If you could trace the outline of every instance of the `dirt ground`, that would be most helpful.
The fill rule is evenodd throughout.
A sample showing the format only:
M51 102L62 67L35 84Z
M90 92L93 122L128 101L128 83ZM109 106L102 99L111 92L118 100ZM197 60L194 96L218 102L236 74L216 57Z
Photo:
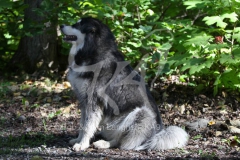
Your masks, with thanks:
M96 149L91 146L87 151L74 152L68 142L71 139L77 136L77 131L79 127L79 120L81 112L77 107L78 103L70 88L69 83L64 81L54 81L44 78L38 80L32 80L30 79L26 81L5 83L1 79L0 84L0 159L29 159L33 160L50 159L101 159L105 160L116 159L240 159L240 121L239 94L230 94L226 92L222 92L217 96L213 97L211 93L195 94L192 88L181 85L163 83L157 87L153 93L157 101L165 125L176 125L184 127L188 132L190 136L188 144L185 148L160 151L151 150L141 151L132 151L120 150L116 148L110 149Z

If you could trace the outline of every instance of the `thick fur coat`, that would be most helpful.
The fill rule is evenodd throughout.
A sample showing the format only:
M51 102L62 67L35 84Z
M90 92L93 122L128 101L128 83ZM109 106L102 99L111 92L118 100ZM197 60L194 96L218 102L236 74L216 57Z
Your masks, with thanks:
M164 127L161 118L158 108L148 89L145 85L144 80L138 73L132 69L128 62L124 61L124 57L117 47L114 36L108 27L99 20L92 18L83 18L76 23L70 26L66 25L61 25L61 32L65 35L63 39L67 42L72 43L72 47L70 51L69 60L69 66L68 79L80 103L81 115L79 137L70 141L75 151L84 150L90 146L90 139L94 137L95 133L99 132L104 140L99 140L93 143L94 147L99 148L105 148L116 147L127 150L131 149L135 150L154 149L170 149L178 147L182 147L186 145L188 140L188 134L182 128L175 126Z

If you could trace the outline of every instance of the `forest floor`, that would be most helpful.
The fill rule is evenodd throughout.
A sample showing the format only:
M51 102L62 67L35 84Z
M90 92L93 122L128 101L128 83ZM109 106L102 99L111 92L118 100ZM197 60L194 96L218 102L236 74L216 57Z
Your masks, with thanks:
M171 125L177 125L186 129L190 136L188 144L185 148L160 151L151 150L143 151L132 151L120 150L116 148L110 149L96 149L91 146L86 151L74 152L68 142L71 139L76 137L78 133L79 123L81 112L77 107L78 103L70 87L69 83L62 79L55 81L43 77L36 79L31 77L23 81L19 81L18 77L13 78L11 82L4 80L0 76L0 159L29 159L33 160L50 159L102 159L106 160L115 159L239 159L240 155L240 110L239 106L240 98L239 94L229 94L225 92L221 92L218 96L212 96L212 93L199 94L195 94L192 88L182 85L178 85L167 82L158 86L154 92L154 96L157 100L163 121L166 126Z

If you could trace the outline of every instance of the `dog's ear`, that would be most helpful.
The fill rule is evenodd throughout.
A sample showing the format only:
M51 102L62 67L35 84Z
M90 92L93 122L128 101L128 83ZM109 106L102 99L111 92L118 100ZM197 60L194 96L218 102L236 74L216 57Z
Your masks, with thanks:
M85 24L87 25L83 25L82 32L86 34L84 41L84 45L82 49L81 48L82 53L83 53L88 57L93 54L97 53L97 46L96 37L100 36L99 35L98 33L99 31L98 26L97 26L90 24Z
M95 33L97 29L95 28L97 27L92 27L91 29L91 33Z
M97 32L97 27L95 26L84 26L83 28L83 32L86 33L92 33L92 34Z

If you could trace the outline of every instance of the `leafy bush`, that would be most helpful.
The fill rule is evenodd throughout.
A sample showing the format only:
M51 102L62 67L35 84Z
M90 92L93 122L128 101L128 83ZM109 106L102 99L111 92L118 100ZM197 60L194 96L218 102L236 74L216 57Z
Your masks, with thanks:
M4 0L0 2L0 43L0 69L4 68L5 65L7 60L13 55L17 48L20 37L23 33L24 34L22 31L23 24L22 26L23 20L23 11L26 7L23 3L22 1L18 1L14 2L8 0Z
M151 80L155 77L175 74L179 74L181 82L188 79L190 84L196 87L196 92L200 92L206 88L213 88L213 94L216 95L219 89L227 89L231 91L239 91L240 83L239 61L240 55L239 43L240 39L240 28L236 26L239 24L238 17L240 2L236 0L232 1L223 0L219 1L174 0L167 2L148 0L119 0L114 2L108 1L104 4L98 1L98 8L94 8L96 5L93 0L89 13L105 20L113 30L122 51L131 62L136 65L142 57L147 66L145 66L146 71L146 79Z
M213 87L215 96L218 92L219 88L223 89L223 88L231 90L239 90L240 78L239 65L240 60L239 43L240 41L239 36L240 27L236 27L239 23L238 18L238 14L240 5L240 1L185 1L183 5L186 5L188 10L194 11L205 16L199 19L206 24L203 25L198 22L189 26L184 26L184 30L178 30L188 34L188 38L183 41L182 44L185 50L184 55L179 51L175 52L174 56L169 58L167 63L171 66L178 67L181 73L185 73L186 77L193 77L198 89L202 89L206 87ZM190 35L186 30L187 28L191 30ZM198 84L196 82L197 78L201 80Z
M240 0L234 0L230 1L226 0L207 1L197 0L172 0L168 1L148 0L115 0L85 0L81 1L65 0L54 1L48 0L44 0L41 4L40 8L34 10L39 14L48 17L41 25L53 21L59 24L71 24L83 16L88 16L97 17L107 24L113 31L120 49L133 66L136 66L146 73L145 77L148 81L152 82L159 79L164 76L179 75L179 80L195 87L197 92L203 91L206 87L213 89L214 96L218 93L220 89L226 89L230 91L239 91L240 87L240 74L239 70L240 56L240 49L239 45L240 39L240 30L238 17L240 6ZM1 19L0 34L0 44L1 56L0 60L5 61L4 56L14 53L10 50L16 50L19 38L24 35L31 36L31 33L23 29L23 12L26 7L22 1L18 1L10 2L5 0L4 2L0 2L0 15ZM35 25L29 22L24 22L33 27L37 33L41 33L41 26ZM63 42L63 49L61 50L64 54L68 54L70 46ZM8 12L8 16L3 16Z
M96 10L96 5L95 1L89 1L93 4L89 6L89 10L88 15L95 16L103 20L112 30L115 36L120 49L126 57L127 60L131 61L132 65L140 67L142 71L146 72L146 79L149 80L154 79L154 77L157 77L164 66L168 52L172 45L174 36L173 35L168 28L167 23L161 22L162 16L161 12L157 6L161 6L159 1L145 0L134 0L132 1L124 0L113 1L107 1L104 5L101 1L97 3L98 6ZM164 4L163 7L168 4ZM173 3L178 3L178 1Z

